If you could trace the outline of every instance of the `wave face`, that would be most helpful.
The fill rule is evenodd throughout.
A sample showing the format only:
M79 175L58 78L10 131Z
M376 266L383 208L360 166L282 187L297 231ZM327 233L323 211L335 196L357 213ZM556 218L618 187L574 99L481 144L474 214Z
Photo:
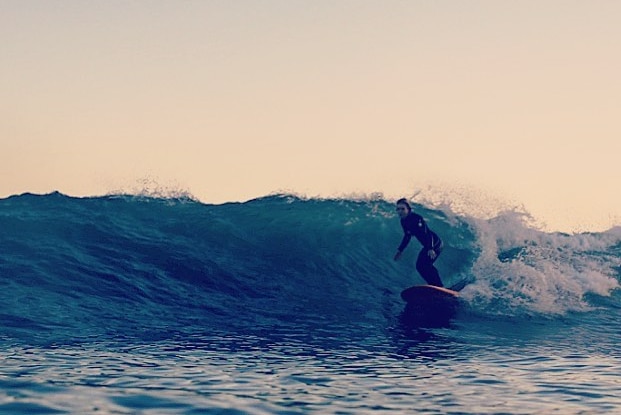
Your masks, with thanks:
M420 246L413 240L399 263L391 260L402 234L392 203L384 200L306 199L290 195L271 196L240 203L209 205L192 200L125 196L76 198L54 193L46 195L25 194L0 200L0 323L5 329L0 337L9 342L65 342L107 338L153 338L225 331L246 333L277 326L315 326L322 324L349 327L381 327L403 307L398 293L407 286L423 283L412 266ZM493 319L499 316L565 315L613 306L621 270L621 229L598 233L570 235L537 231L525 225L518 214L509 212L487 221L412 205L444 240L446 247L437 265L447 287L467 278L470 283L462 292L469 314Z

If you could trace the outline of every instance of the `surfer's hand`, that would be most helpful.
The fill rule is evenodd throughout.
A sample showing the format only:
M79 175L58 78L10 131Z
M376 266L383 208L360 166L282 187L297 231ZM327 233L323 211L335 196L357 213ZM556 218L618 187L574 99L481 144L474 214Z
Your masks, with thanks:
M395 261L399 260L402 254L402 252L401 251L396 251L398 252L394 255L394 259Z
M437 256L434 250L432 249L431 248L428 252L428 255L431 260L434 260L436 257Z

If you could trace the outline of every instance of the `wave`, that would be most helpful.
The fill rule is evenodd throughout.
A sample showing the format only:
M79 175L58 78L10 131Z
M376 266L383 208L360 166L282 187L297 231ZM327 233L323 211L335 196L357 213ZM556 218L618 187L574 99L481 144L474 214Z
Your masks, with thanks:
M354 199L321 199L277 194L240 203L204 204L189 197L173 198L124 195L76 198L54 193L45 195L24 194L0 200L0 307L0 321L6 329L5 338L52 338L114 336L196 330L241 330L287 324L383 324L403 306L398 293L407 286L423 283L412 265L418 250L412 243L399 263L391 260L402 233L391 202L378 197ZM413 204L413 208L427 219L430 225L444 239L446 247L437 265L447 286L467 278L471 282L461 293L472 312L485 315L560 314L601 306L617 286L621 271L621 231L619 227L603 233L575 234L547 233L530 228L517 212L507 212L487 221Z

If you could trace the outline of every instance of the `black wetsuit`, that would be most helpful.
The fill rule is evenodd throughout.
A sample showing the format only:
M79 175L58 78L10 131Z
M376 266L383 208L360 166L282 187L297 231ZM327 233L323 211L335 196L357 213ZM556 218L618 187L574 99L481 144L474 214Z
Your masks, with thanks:
M400 219L404 234L401 243L398 248L399 253L403 251L409 243L413 234L423 246L418 256L416 264L416 269L428 284L443 287L438 271L433 264L440 254L443 248L442 240L432 231L431 231L421 215L411 212L405 218ZM428 256L428 252L431 248L435 251L436 256L433 260Z

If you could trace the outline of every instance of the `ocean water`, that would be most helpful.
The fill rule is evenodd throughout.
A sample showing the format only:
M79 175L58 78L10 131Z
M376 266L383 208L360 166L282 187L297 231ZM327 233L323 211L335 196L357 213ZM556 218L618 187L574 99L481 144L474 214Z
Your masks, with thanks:
M74 198L54 193L46 195L27 194L0 199L0 414L401 414L588 414L621 413L621 229L581 234L546 233L529 227L515 211L484 220L414 205L447 244L437 265L447 286L466 280L455 316L439 322L422 322L406 313L399 291L422 282L412 266L419 248L414 240L399 263L391 260L402 234L392 203L384 200L308 199L279 194L242 203L210 205L187 199L126 196Z

